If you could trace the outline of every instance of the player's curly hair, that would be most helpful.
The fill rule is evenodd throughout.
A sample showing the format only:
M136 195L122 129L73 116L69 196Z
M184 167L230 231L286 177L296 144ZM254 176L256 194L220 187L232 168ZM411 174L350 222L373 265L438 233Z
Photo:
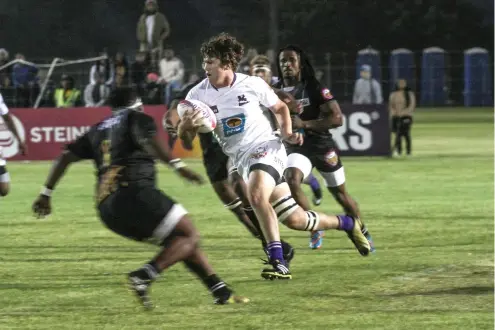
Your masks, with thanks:
M282 52L287 50L294 51L298 54L300 59L301 73L301 80L306 81L315 80L316 78L315 71L309 59L309 56L299 47L295 45L288 45L278 51L277 58L277 69L279 77L283 77L283 74L279 59Z
M207 41L202 44L200 51L203 57L213 57L218 58L223 66L230 66L235 72L244 54L244 48L243 44L239 42L236 38L232 36L227 33L222 33L218 35L211 38Z

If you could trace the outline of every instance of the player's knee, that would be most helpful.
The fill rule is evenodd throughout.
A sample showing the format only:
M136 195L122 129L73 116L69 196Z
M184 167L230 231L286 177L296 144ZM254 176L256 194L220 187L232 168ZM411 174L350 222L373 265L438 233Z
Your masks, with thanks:
M291 189L291 191L294 189L299 189L300 186L303 179L303 175L302 172L294 168L289 168L285 171L284 176L286 181Z
M253 208L259 208L264 206L268 204L268 202L269 198L263 193L262 189L254 189L248 193L248 198L250 203Z

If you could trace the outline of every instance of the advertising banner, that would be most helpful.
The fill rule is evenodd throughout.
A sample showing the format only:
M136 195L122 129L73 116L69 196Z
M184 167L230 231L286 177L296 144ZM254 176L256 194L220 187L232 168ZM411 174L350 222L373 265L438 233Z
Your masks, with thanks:
M26 141L28 148L28 156L20 155L17 142L7 128L0 116L0 144L3 148L4 157L13 160L52 160L58 156L64 145L73 141L86 132L91 126L110 114L110 109L106 107L99 108L72 108L66 109L52 108L30 109L10 109L14 122L22 138ZM390 154L390 129L387 109L385 105L348 105L344 104L340 106L344 114L344 124L340 127L331 131L343 157L344 156L386 156ZM173 147L173 153L175 157L188 158L201 158L201 152L198 139L195 139L193 151L183 148L182 143L176 143ZM154 118L159 129L159 134L166 141L168 136L162 129L162 117L166 110L165 106L146 106L144 111Z

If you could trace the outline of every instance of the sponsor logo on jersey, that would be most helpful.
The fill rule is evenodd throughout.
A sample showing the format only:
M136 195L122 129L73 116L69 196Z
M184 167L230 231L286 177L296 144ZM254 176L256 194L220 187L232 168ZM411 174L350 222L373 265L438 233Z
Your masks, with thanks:
M298 106L297 105L297 110L299 115L303 113L304 111L304 107L309 106L311 103L309 98L304 98L296 101Z
M0 115L0 147L4 147L2 153L3 153L2 157L9 158L15 156L19 151L19 143L15 137L8 128L3 120L3 119ZM17 117L11 113L10 115L17 130L20 136L21 140L25 141L25 130L23 125Z
M324 99L329 100L333 99L334 98L329 89L327 88L323 88L325 89L322 89L321 93Z
M237 96L239 106L242 106L248 104L250 101L247 100L244 94L243 94L239 96Z
M213 113L218 114L218 110L217 106L212 106L210 107L213 112Z
M339 160L338 156L335 150L334 151L333 149L326 153L325 157L325 161L331 166L335 166L338 164L338 160Z
M243 114L239 114L233 116L222 119L223 129L225 138L226 137L227 137L238 134L243 132L245 127L245 115Z
M250 158L255 159L260 159L266 156L268 152L267 151L265 147L258 147L250 156Z

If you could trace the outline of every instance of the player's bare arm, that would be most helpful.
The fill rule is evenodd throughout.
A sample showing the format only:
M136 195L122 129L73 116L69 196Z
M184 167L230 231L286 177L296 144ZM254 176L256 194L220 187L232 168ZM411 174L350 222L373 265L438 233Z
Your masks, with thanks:
M9 130L10 130L17 140L19 144L19 148L22 154L22 155L26 155L27 151L27 147L25 143L21 138L19 134L11 116L10 113L8 113L2 116L3 119Z
M152 138L140 140L142 144L148 153L155 155L163 162L168 165L174 168L178 173L181 176L187 180L195 183L202 184L204 181L202 177L191 170L179 159L174 159L169 152L163 142L158 136L159 135L154 135Z
M34 203L32 209L37 214L38 218L43 218L51 213L51 205L50 200L51 194L54 189L56 185L64 175L68 167L73 163L82 160L76 155L68 150L64 150L59 156L53 163L53 164L40 194Z
M292 121L289 109L286 103L281 100L277 100L279 101L273 106L270 109L275 115L280 126L281 133L283 138L287 139L290 143L302 145L303 141L302 135L298 133L293 134L292 127Z
M343 120L342 112L338 103L336 100L333 100L320 105L320 118L315 120L302 121L300 118L295 118L294 121L293 127L297 129L302 129L314 131L319 132L326 132L330 129L336 128L342 126Z

